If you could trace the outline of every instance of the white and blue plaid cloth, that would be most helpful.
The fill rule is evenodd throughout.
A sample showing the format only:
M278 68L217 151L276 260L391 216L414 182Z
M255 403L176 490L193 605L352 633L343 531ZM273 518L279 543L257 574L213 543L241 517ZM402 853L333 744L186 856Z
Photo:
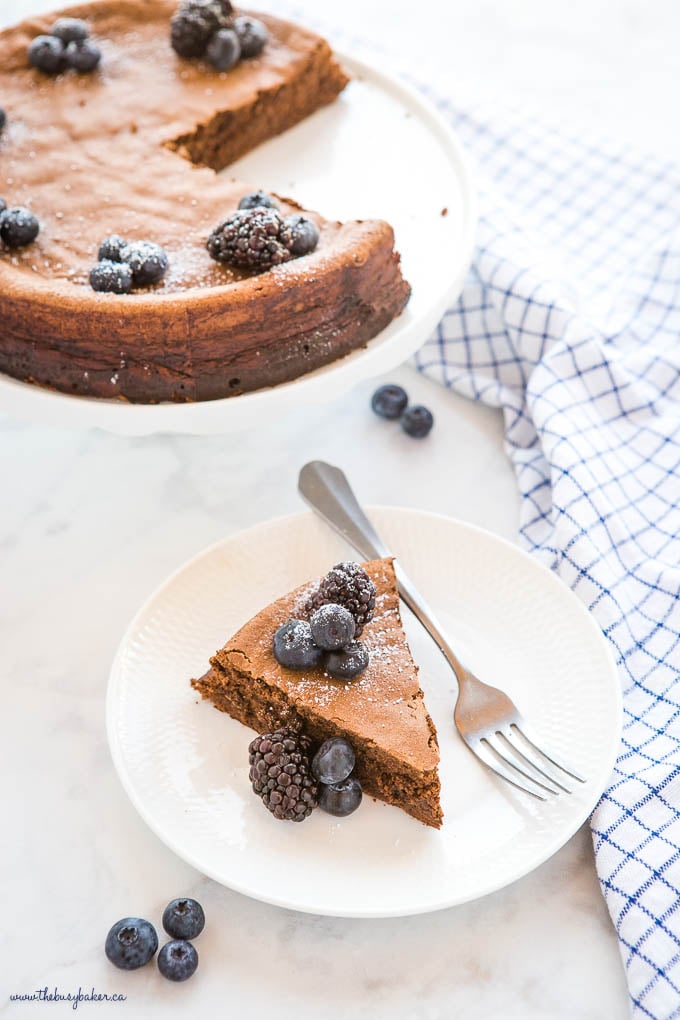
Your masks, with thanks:
M481 218L474 261L462 296L417 356L420 371L465 395L503 410L507 445L522 496L521 533L524 545L555 570L590 609L614 647L624 694L624 737L614 775L591 819L598 876L621 943L634 1018L680 1018L680 167L597 141L574 137L518 114L438 103L479 165Z

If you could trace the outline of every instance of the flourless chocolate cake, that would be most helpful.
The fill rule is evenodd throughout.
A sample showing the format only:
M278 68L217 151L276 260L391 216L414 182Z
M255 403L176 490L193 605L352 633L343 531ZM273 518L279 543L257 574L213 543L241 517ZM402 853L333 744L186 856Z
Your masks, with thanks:
M304 213L320 227L317 250L259 273L214 261L205 249L208 235L260 182L243 182L216 172L263 141L282 132L336 98L348 81L326 42L313 33L277 18L256 14L268 29L269 41L260 55L219 72L203 59L185 60L171 49L169 34L175 0L97 0L59 13L84 20L103 55L97 70L85 75L70 69L52 77L29 65L26 48L37 35L48 31L57 14L35 17L0 33L0 100L8 118L0 139L0 196L11 206L27 206L41 222L36 242L16 250L0 249L0 372L70 393L142 402L200 400L229 396L291 380L361 347L402 311L410 292L401 275L391 227L382 221L329 222L315 213ZM165 248L169 264L163 280L130 294L96 293L87 280L102 239L111 234L153 242ZM282 215L301 212L295 201L277 197Z
M304 585L265 608L241 629L212 657L209 671L191 684L219 709L257 731L268 732L280 725L299 725L317 743L336 736L348 738L356 753L356 774L365 792L401 809L427 825L440 828L442 820L438 772L439 752L435 728L425 706L418 676L402 626L396 580L391 559L381 559L362 564L376 586L375 614L361 635L371 658L365 672L352 681L335 680L318 667L301 673L282 666L275 660L272 648L273 634L282 623L303 613L312 586Z

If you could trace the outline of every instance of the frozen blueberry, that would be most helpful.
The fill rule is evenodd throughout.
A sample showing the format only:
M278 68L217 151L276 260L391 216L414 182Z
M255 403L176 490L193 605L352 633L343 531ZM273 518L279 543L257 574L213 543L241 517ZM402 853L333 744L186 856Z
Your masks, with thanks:
M342 782L349 777L355 766L355 753L350 743L344 738L339 737L329 739L323 742L312 761L312 770L315 777L319 782L326 784L334 784Z
M87 24L83 21L79 19L65 17L57 20L52 26L49 34L54 37L62 41L65 45L74 42L81 42L88 38L89 32Z
M132 272L134 286L144 286L152 284L161 279L168 267L168 256L162 247L152 242L146 241L129 242L121 251L121 260L129 265Z
M18 207L10 209L5 209L0 216L0 237L8 248L20 248L32 243L38 235L40 229L39 222L31 211L22 207Z
M279 627L275 633L273 643L273 649L276 660L282 665L292 669L309 669L321 665L324 653L313 641L309 622L293 619Z
M127 245L127 241L118 235L113 234L107 237L103 240L99 248L98 255L98 260L122 261L122 254L123 250Z
M380 387L374 392L371 402L371 406L374 412L380 416L387 419L398 419L406 408L408 401L408 397L406 392L402 387L395 384L387 384Z
M0 108L0 133L4 129L7 119L5 110L2 108Z
M196 900L188 898L178 898L171 901L165 909L162 919L162 923L166 932L175 939L192 939L197 937L202 931L205 925L205 916L202 907Z
M355 620L350 611L343 606L329 603L315 611L310 618L310 626L312 637L316 645L327 651L332 651L344 648L353 641L356 628Z
M219 71L227 71L237 64L241 56L241 46L236 32L231 29L221 29L212 36L207 46L206 56L211 65Z
M285 221L291 230L293 239L291 251L294 256L302 256L310 253L315 250L319 240L319 231L317 225L312 221L298 214L294 214L285 218Z
M158 948L158 938L154 926L142 918L127 917L116 922L108 933L105 944L105 952L107 957L116 967L126 970L138 969L149 962Z
M198 966L198 954L191 942L183 940L174 940L165 944L160 950L157 961L159 970L163 976L172 981L177 982L185 981L194 974Z
M269 38L268 30L261 21L247 16L236 16L232 24L239 40L242 59L248 59L256 57L261 53Z
M32 40L28 48L28 58L31 65L47 74L59 74L66 65L64 43L53 35L39 35Z
M423 438L428 435L433 425L434 421L432 413L424 406L417 405L407 408L403 413L400 420L403 430L410 436L414 438Z
M238 209L250 209L260 207L278 209L278 206L272 197L261 191L257 191L244 196L239 203Z
M95 291L122 294L128 294L132 288L132 271L126 263L107 260L101 260L90 270L89 281L91 286Z
M358 641L354 641L343 649L326 653L324 667L327 673L336 678L343 679L354 679L364 672L369 663L369 654L364 644Z
M66 47L65 54L66 61L69 66L82 73L87 73L93 71L99 65L101 58L101 52L97 46L89 40L70 42Z
M344 817L354 812L362 802L362 788L358 779L351 776L341 782L331 785L322 785L319 789L318 806L328 813L338 817Z

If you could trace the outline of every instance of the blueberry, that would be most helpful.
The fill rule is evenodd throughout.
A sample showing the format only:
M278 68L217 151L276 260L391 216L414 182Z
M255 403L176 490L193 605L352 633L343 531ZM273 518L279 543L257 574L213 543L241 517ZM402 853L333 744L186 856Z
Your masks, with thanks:
M122 251L127 245L127 241L118 235L108 235L102 242L99 248L98 257L99 261L106 260L118 262L122 261Z
M194 974L198 966L198 954L191 942L183 940L174 940L165 944L160 950L157 961L159 970L163 976L172 981L177 982L185 981Z
M305 621L293 619L279 627L274 635L273 648L275 658L282 665L292 669L309 669L321 665L324 652L314 643L311 633L310 625Z
M318 804L320 808L328 813L338 817L344 817L354 812L362 802L362 788L358 779L351 776L341 782L331 785L322 785L319 791Z
M79 19L65 17L57 20L52 26L50 30L50 35L59 39L65 44L84 41L89 36L89 30L87 24L83 21Z
M348 609L340 605L329 603L315 611L310 618L310 626L312 637L316 645L327 651L332 651L344 648L352 642L354 638L356 627L354 618Z
M132 970L143 966L149 962L158 948L158 938L154 926L142 918L127 917L116 922L110 930L106 938L105 949L106 956L116 967L126 970Z
M364 644L358 641L354 641L342 650L329 652L325 655L324 668L331 676L341 679L354 679L364 672L369 663L369 654Z
M237 16L232 23L239 40L242 59L254 58L261 53L269 38L268 30L261 21L247 16Z
M294 256L302 256L310 253L315 250L319 240L319 231L317 225L312 221L298 214L287 216L285 221L292 231L293 239L291 251Z
M89 40L72 42L67 45L65 52L66 61L69 66L82 73L92 72L99 65L101 58L101 52L97 46Z
M162 278L168 267L168 256L162 247L152 242L146 241L129 242L121 251L121 260L129 265L132 272L134 286L145 286L156 282Z
M250 209L260 207L278 209L278 205L272 198L272 197L261 191L257 191L244 196L239 203L238 209Z
M108 260L101 260L90 270L89 281L91 286L95 291L122 294L128 294L132 288L132 273L130 267L125 263Z
M40 228L38 220L30 210L21 207L6 209L0 214L0 237L8 248L19 248L27 245L34 241L38 235Z
M7 209L7 205L5 200L2 198L0 198L0 223L1 221L1 214Z
M0 133L4 129L7 120L6 111L2 108L0 108Z
M206 55L209 62L219 71L227 71L237 64L241 56L241 49L239 39L235 31L228 29L221 29L212 36L207 46Z
M413 438L423 438L428 435L433 425L434 421L432 413L424 406L417 405L407 408L403 413L401 417L401 425L404 431Z
M387 384L378 388L374 393L371 400L371 406L374 412L380 416L387 419L398 419L407 406L408 398L406 391L402 387L395 384Z
M318 781L325 784L334 784L342 782L349 777L355 766L355 754L351 745L346 739L339 737L325 740L318 750L312 761L312 771Z
M33 39L28 48L28 58L31 65L48 74L57 74L63 70L66 64L64 45L60 39L50 35L39 35Z
M179 898L171 901L167 906L163 914L162 923L166 932L175 939L192 939L197 937L202 931L205 925L205 916L202 907L196 900L188 898Z

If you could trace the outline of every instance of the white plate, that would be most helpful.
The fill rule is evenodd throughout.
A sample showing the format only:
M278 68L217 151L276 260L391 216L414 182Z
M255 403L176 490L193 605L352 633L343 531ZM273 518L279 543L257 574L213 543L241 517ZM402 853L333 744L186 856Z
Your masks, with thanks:
M353 80L337 101L230 166L226 172L257 183L261 188L292 196L331 219L383 218L393 225L406 279L412 284L412 295L406 310L364 349L288 384L227 399L180 404L141 405L79 397L53 392L0 375L0 411L39 423L67 426L97 426L120 434L141 435L155 432L220 433L278 421L288 408L327 401L329 389L337 395L363 379L383 373L401 363L423 344L460 291L471 258L476 217L475 193L465 155L454 133L429 102L399 81L349 57L339 57Z
M440 832L427 828L397 809L367 798L354 816L339 820L317 811L300 826L276 821L253 794L248 781L247 746L254 733L198 698L188 680L202 673L211 654L251 615L289 589L321 574L349 552L343 541L310 513L270 522L224 540L189 562L152 596L131 624L112 667L107 706L108 735L115 766L133 804L162 841L201 872L242 893L278 905L319 914L371 917L412 914L450 906L484 895L526 874L559 849L584 821L596 803L613 767L620 736L621 704L617 674L609 645L581 603L555 576L511 544L467 524L413 510L381 508L370 512L378 527L444 623L464 661L483 678L503 686L531 720L543 741L589 778L585 787L547 803L537 802L490 775L457 738L452 720L456 686L445 662L417 622L405 612L406 631L421 674L426 701L439 733L444 824Z

